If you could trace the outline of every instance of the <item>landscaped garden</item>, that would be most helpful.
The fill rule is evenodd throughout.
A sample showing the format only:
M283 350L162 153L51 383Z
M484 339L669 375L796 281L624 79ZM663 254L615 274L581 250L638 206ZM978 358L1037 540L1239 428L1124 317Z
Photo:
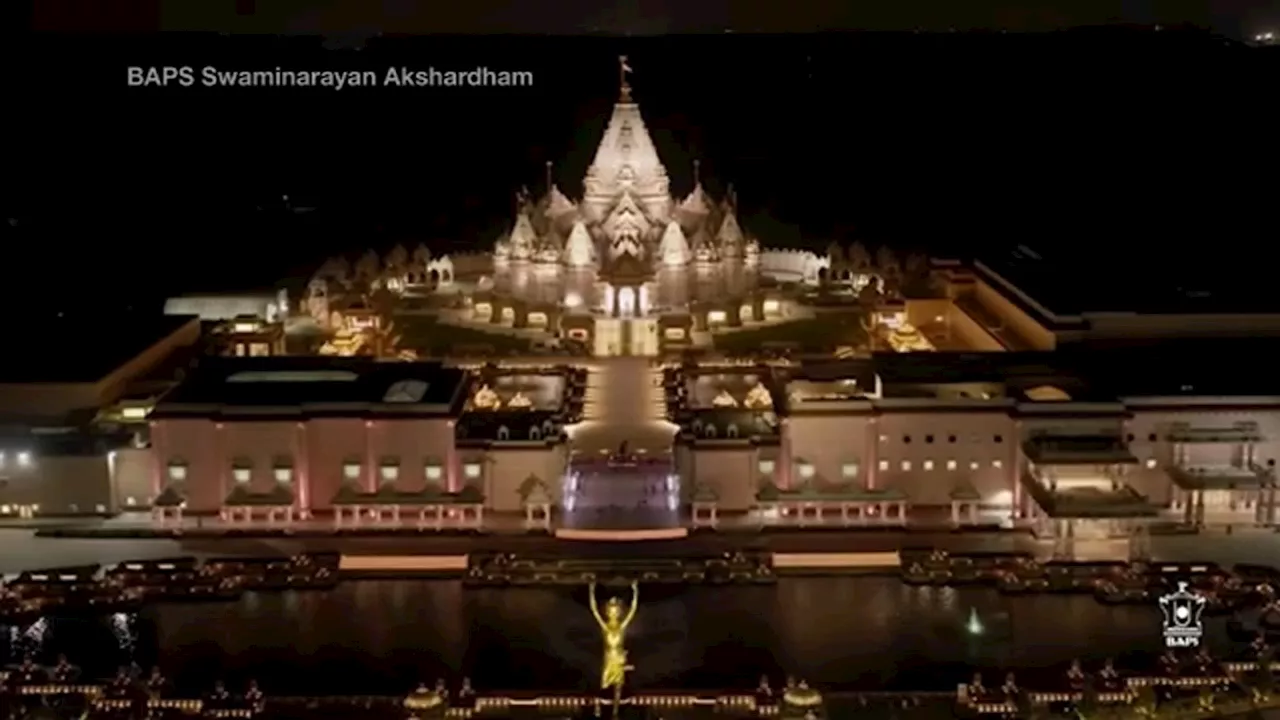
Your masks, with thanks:
M788 348L801 353L819 353L830 352L839 347L861 347L867 344L867 333L857 312L825 314L815 318L798 320L768 326L718 333L712 337L716 349L727 353L749 355L764 350Z
M506 354L531 352L532 342L527 338L496 332L488 332L483 330L440 322L436 317L424 315L396 315L394 319L394 333L400 336L399 346L403 349L413 350L423 357L443 357L453 355L492 353Z

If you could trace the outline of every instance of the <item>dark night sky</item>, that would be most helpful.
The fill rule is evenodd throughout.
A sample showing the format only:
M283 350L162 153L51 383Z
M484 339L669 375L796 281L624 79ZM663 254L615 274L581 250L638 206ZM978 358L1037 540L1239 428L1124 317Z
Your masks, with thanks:
M1142 272L1249 272L1238 259L1275 234L1275 130L1277 55L1193 33L1095 29L1053 34L943 33L645 37L381 37L359 50L326 50L323 38L173 33L154 35L39 33L6 44L18 123L7 158L4 239L13 263L49 268L65 281L67 303L82 304L102 288L121 301L187 289L262 283L333 252L424 240L438 247L487 248L509 218L512 192L522 184L540 188L544 160L556 160L557 182L575 194L616 92L616 54L633 57L636 93L678 191L687 193L694 156L713 190L734 181L750 228L770 244L824 243L831 238L921 246L955 255L982 254L1017 241L1122 265L1157 256ZM125 67L133 64L305 69L414 67L530 69L538 80L532 89L220 90L127 88ZM805 16L810 3L788 3L788 25L751 11L764 3L697 2L699 17L646 2L616 3L607 18L585 11L598 4L569 0L537 30L634 27L637 35L718 27L802 30L817 24L901 27L908 16L963 27L988 22L924 12L871 21L850 15ZM470 25L382 2L361 21L339 11L221 17L142 11L114 16L117 28L155 22L165 27L306 31L341 27L368 34L387 29L517 30L524 2L507 2L480 21L475 11L498 3L474 0ZM1192 21L1229 32L1251 3L1180 3L1079 1L1063 23L1105 21L1110 8L1127 20ZM979 9L1015 28L1037 29L1051 13L996 13L997 2L974 2ZM71 27L78 16L49 0L33 15L38 27ZM286 192L320 208L307 216L285 214L272 201ZM42 273L10 273L4 290L21 295L44 281ZM300 3L259 1L258 6L287 9Z

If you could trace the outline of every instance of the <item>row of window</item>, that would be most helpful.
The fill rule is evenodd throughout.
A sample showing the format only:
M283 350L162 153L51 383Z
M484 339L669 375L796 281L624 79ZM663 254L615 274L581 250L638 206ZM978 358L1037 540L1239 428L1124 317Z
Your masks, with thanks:
M933 444L936 437L932 434L923 435L924 442L927 444ZM958 437L955 435L950 435L946 436L946 443L954 444L958 442ZM996 434L992 436L993 443L1003 443L1004 439L1003 435ZM913 436L909 435L902 435L902 442L909 445L913 440ZM889 442L889 436L883 434L879 436L880 443L885 443ZM983 443L982 436L974 435L972 439L974 443Z
M859 463L842 463L841 468L841 477L846 480L853 480L858 478L861 469ZM801 478L808 479L815 476L816 470L812 463L798 462L797 471ZM761 475L772 476L776 469L776 462L772 460L760 460L757 468ZM920 463L920 469L924 471L933 471L938 467L934 460L925 460ZM901 460L898 466L901 472L911 472L915 466L911 460ZM949 459L943 465L946 471L957 471L961 465L957 460ZM888 460L879 460L877 469L881 472L889 472L893 464ZM970 460L967 467L971 471L976 471L982 468L983 464L976 460ZM990 467L994 469L1003 469L1003 461L999 459L990 460ZM1144 464L1147 469L1156 468L1157 463L1155 459L1147 459Z
M387 460L379 464L379 477L384 482L396 482L401 476L401 464ZM245 462L235 462L232 466L232 477L236 483L248 483L252 477L253 467ZM343 479L349 481L358 481L364 477L364 464L359 462L345 462L342 467ZM276 482L283 484L291 484L295 475L292 466L278 463L271 471ZM188 466L182 463L171 463L168 469L168 477L171 482L185 482L188 476ZM445 469L439 464L432 463L424 465L424 474L428 481L439 481L443 479ZM462 465L464 478L477 480L482 474L482 464L477 462L467 462Z
M861 466L857 463L842 463L841 468L841 477L846 480L853 480L859 477ZM804 462L798 462L796 466L798 475L804 479L809 479L815 476L816 470L812 463ZM758 464L758 470L761 475L772 476L776 470L776 460L761 460ZM957 471L961 465L956 459L946 460L944 466L947 471ZM893 464L888 460L879 460L878 465L879 472L889 472ZM899 465L901 472L911 472L914 466L911 460L902 460ZM933 471L936 467L935 462L931 460L924 460L920 466L923 471ZM981 469L982 465L979 461L973 460L968 463L969 470L974 471ZM998 469L1003 467L1002 459L991 460L990 467Z
M935 435L931 434L927 434L922 437L926 444L931 444L935 442ZM955 435L946 435L946 442L952 444L957 443L959 438ZM1149 433L1146 438L1148 442L1158 442L1158 435L1155 433ZM1003 443L1004 437L998 433L992 436L993 443ZM902 442L909 445L913 440L913 436L909 435L902 435ZM1126 436L1126 442L1136 442L1136 436L1131 433ZM889 441L889 435L879 435L879 441L883 443ZM982 443L982 436L974 435L972 439L974 443Z

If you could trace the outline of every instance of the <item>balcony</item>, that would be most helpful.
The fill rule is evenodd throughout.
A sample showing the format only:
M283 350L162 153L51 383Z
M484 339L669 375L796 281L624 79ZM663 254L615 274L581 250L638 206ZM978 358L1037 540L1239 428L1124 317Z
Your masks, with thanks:
M1047 482L1029 470L1021 475L1020 480L1024 488L1046 515L1053 518L1139 518L1156 516L1161 509L1131 487L1104 472L1093 478L1074 478L1070 480L1060 480L1052 490Z
M1177 487L1183 490L1243 490L1270 487L1274 484L1274 475L1269 471L1257 465L1180 465L1166 469L1169 477Z
M1090 435L1047 434L1034 435L1023 442L1022 449L1027 459L1033 463L1043 465L1091 465L1136 464L1137 460L1119 435L1102 434Z
M1257 443L1264 440L1256 422L1241 422L1225 427L1194 427L1184 423L1175 424L1169 427L1165 439L1170 442L1188 444L1244 444Z

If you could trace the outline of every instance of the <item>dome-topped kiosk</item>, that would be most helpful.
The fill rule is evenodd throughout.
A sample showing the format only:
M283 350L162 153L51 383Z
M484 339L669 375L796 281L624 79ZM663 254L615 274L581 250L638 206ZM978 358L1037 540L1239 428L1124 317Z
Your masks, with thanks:
M443 693L437 690L433 690L425 685L421 685L407 696L403 702L407 717L411 720L431 720L444 717L448 708L448 704Z
M804 680L790 686L783 692L779 709L779 717L785 720L824 720L826 716L825 701L821 693L817 689L810 687Z

